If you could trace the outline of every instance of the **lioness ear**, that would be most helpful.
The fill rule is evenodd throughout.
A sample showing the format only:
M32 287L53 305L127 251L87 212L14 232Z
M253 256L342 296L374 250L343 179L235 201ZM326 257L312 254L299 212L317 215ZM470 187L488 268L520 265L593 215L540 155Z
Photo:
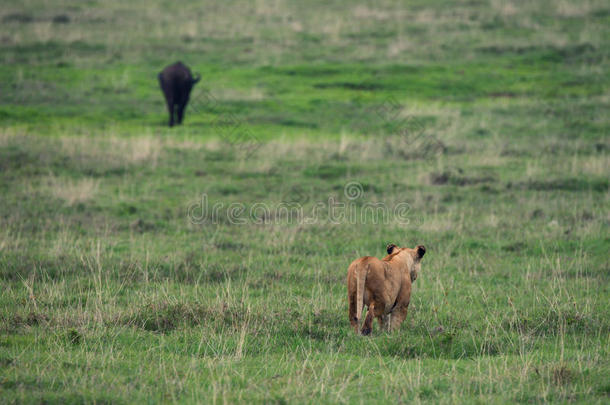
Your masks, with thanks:
M388 254L392 254L393 250L398 247L395 244L391 243L392 244L388 244L386 248Z
M424 255L426 251L425 247L422 245L418 245L417 248L417 254L419 259L421 259Z

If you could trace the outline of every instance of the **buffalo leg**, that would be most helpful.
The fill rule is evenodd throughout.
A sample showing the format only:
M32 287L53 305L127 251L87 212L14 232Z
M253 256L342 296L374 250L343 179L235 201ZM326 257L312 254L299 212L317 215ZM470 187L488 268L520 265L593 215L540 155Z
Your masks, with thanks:
M177 122L178 124L182 124L184 111L186 104L187 103L181 103L177 104Z
M169 114L169 127L172 127L174 124L174 104L173 100L168 98L167 102L167 106Z

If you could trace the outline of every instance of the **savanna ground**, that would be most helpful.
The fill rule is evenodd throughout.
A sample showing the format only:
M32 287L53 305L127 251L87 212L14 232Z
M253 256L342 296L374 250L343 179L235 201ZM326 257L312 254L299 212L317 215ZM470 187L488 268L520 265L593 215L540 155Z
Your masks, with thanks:
M610 392L609 216L610 6L604 1L399 1L237 1L223 2L81 1L3 1L0 21L0 402L80 403L205 402L353 403L358 402L569 402L608 403ZM382 256L389 241L405 247L425 243L427 250L406 323L391 335L374 328L372 337L357 337L348 327L345 279L348 263L362 255ZM204 77L194 90L183 127L170 129L156 74L174 60L182 60ZM354 215L337 220L328 215L329 201L346 204ZM373 203L391 214L374 222ZM283 206L302 207L308 222ZM216 214L204 205L224 204Z

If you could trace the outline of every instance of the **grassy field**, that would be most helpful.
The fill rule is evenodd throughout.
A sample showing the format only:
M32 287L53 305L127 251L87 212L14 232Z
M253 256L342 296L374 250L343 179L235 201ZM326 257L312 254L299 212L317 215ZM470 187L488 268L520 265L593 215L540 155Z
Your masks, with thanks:
M213 2L8 0L0 10L0 403L240 403L474 403L555 402L608 403L610 396L610 58L610 8L606 1L409 1L241 1ZM389 242L410 247L423 243L427 248L407 319L399 331L387 334L374 325L372 337L356 336L349 328L345 279L349 262L362 255L382 257ZM203 76L193 92L183 126L170 129L156 73L178 59Z

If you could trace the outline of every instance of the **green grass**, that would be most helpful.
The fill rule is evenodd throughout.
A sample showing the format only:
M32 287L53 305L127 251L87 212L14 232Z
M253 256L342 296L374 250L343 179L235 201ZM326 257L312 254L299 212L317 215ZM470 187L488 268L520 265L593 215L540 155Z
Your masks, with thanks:
M606 402L610 394L609 215L610 8L602 1L566 2L437 1L327 2L188 2L172 8L167 2L5 2L0 17L0 403L161 402L368 403L427 402L435 403ZM382 256L388 242L404 246L426 245L427 251L407 319L398 332L383 333L375 323L372 337L355 336L348 326L345 278L349 262L362 255ZM184 125L170 130L156 74L174 60L182 60L203 76L192 95ZM338 220L328 211L331 203L346 203L347 216ZM387 207L383 223L373 223L375 203Z

